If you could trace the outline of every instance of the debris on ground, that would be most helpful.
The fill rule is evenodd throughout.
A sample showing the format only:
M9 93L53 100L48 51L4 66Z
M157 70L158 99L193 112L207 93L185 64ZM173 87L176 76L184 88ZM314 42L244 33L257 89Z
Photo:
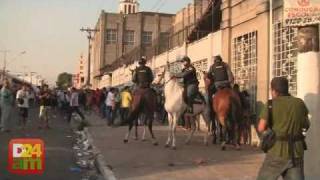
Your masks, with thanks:
M208 160L203 158L198 158L193 161L195 165L199 165L198 166L207 164L208 162Z
M99 173L95 164L97 154L93 152L93 149L91 144L90 143L86 133L83 131L75 131L75 136L76 138L73 147L74 154L76 161L75 163L77 167L75 168L70 169L71 171L76 172L82 172L83 176L82 176L81 180L99 180L103 179L101 175Z

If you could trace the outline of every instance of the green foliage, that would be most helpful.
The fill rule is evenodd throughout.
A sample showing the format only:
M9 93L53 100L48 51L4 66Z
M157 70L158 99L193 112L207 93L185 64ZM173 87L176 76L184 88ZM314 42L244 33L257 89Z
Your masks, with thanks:
M72 74L70 74L65 72L60 74L59 73L56 84L58 88L62 89L66 89L71 86L72 86Z

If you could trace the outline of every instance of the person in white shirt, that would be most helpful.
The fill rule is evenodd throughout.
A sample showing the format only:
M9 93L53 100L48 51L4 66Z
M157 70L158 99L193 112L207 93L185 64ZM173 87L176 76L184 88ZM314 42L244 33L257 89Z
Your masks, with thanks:
M23 130L25 128L28 116L29 103L29 99L30 95L29 94L28 87L27 85L23 85L22 87L17 93L16 97L17 105L19 108L21 119L21 126Z
M106 106L106 115L107 121L109 126L113 125L113 115L114 117L113 113L115 106L115 99L114 88L110 88L110 90L107 95L106 102L105 100Z
M72 87L74 88L71 88L71 92L69 102L70 108L68 116L68 122L70 122L71 121L72 113L75 112L80 116L82 120L85 120L85 117L84 116L79 109L79 94L76 89L76 88Z
M57 92L58 104L59 109L62 109L63 108L63 104L64 104L66 100L65 99L65 95L63 91L61 90L60 90Z

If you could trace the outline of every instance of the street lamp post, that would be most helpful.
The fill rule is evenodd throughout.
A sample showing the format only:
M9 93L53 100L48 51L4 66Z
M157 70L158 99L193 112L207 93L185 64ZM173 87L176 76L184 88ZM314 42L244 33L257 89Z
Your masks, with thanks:
M11 51L7 50L4 50L0 51L1 52L2 52L4 56L3 65L2 80L6 79L5 78L6 70L6 60L7 54Z
M88 34L87 39L88 37L88 69L87 78L86 85L89 86L90 84L90 80L91 76L90 75L91 71L90 73L91 65L91 47L92 33L99 31L98 29L82 28L79 30L82 32L87 32Z

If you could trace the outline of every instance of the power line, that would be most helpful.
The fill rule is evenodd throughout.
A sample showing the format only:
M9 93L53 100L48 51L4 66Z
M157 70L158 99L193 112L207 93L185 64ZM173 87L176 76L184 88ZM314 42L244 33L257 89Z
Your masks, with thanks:
M163 0L160 0L156 1L156 2L151 9L151 11L152 11L158 7Z
M167 2L167 0L163 0L161 4L159 6L156 11L158 12Z

